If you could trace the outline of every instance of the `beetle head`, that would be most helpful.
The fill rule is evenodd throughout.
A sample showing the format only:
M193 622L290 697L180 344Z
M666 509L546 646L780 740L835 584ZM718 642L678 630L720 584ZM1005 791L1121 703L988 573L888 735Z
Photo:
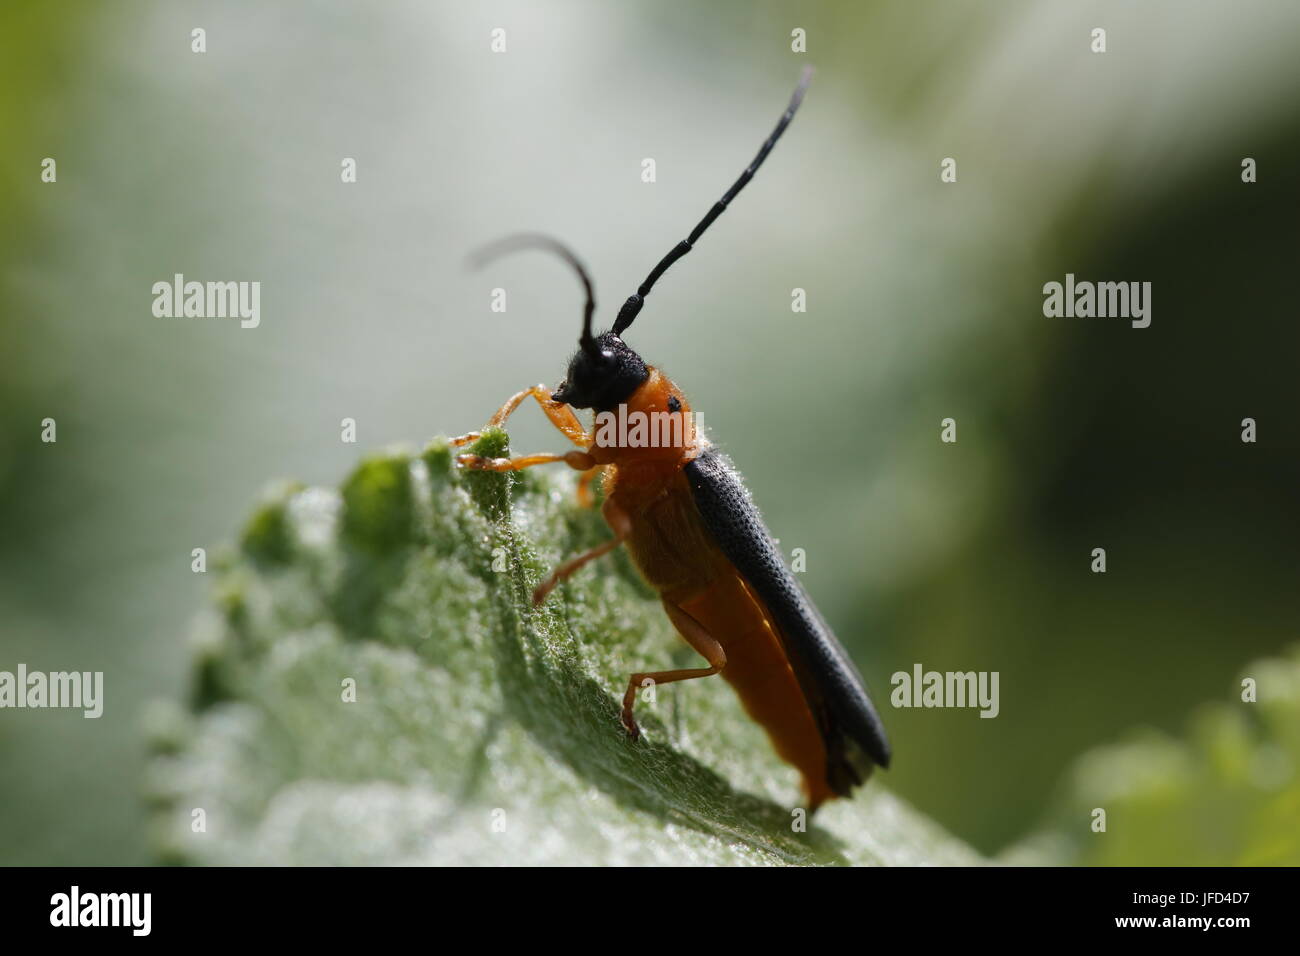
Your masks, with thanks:
M580 347L570 361L566 379L553 394L553 400L578 408L609 411L626 401L648 377L648 369L639 355L624 343L616 333L609 331L593 338L587 331L580 340Z
M501 255L526 248L541 248L557 254L573 268L584 288L585 298L578 350L570 361L566 381L552 394L555 401L578 408L611 411L627 400L648 377L648 369L639 355L625 344L620 336L640 308L641 296L632 296L617 316L613 329L598 336L592 333L592 320L595 307L594 289L585 267L565 245L547 235L521 234L508 237L484 248L471 257L471 264L480 265Z

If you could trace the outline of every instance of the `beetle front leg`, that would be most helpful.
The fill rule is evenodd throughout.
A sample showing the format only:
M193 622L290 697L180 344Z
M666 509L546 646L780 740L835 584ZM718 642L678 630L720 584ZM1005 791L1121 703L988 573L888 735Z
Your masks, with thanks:
M585 452L575 450L561 454L538 454L508 458L491 458L470 454L463 454L456 457L457 464L476 470L483 470L497 472L511 472L541 464L557 462L564 462L574 469L584 472L596 466L595 460Z
M592 441L571 407L554 401L551 391L543 383L512 395L489 420L488 427L501 426L529 396L535 399L552 425L579 447L585 449ZM594 500L590 485L600 471L594 460L585 464L571 452L566 455L535 455L512 459L486 459L479 456L465 455L457 456L457 463L467 467L499 471L512 471L538 464L564 460L576 469L583 471L578 484L578 502L583 507L590 507ZM452 447L462 447L482 438L482 431L475 431L450 439Z
M536 400L552 424L576 445L585 448L590 444L590 438L570 406L553 401L551 390L544 385L540 384L521 391L507 400L488 422L488 427L503 425L524 400L531 396ZM478 440L482 433L477 431L451 439L452 447L460 447Z

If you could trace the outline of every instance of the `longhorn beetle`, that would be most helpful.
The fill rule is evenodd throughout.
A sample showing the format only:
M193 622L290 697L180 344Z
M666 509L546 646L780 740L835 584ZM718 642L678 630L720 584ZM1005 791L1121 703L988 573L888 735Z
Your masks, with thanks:
M782 560L737 471L694 425L686 397L664 373L643 361L622 339L661 274L688 252L754 175L798 110L812 73L806 68L782 117L749 166L686 238L675 245L622 306L610 331L593 335L594 294L589 275L574 254L556 240L540 235L515 235L487 247L475 256L478 263L524 248L541 248L561 256L578 275L586 295L579 348L569 363L566 380L553 392L541 385L516 393L488 422L498 427L531 395L551 422L581 450L507 458L457 455L459 465L503 473L561 460L581 472L580 499L590 502L590 481L603 472L603 516L615 535L606 542L561 564L533 592L536 607L561 580L624 543L640 572L659 593L666 613L684 640L707 661L708 667L631 674L622 703L621 721L633 740L640 735L633 713L637 688L720 674L731 683L751 717L765 728L778 755L799 770L810 810L830 798L847 795L866 780L874 764L887 768L891 753L883 728L856 668ZM660 443L631 440L636 425L611 440L605 425L614 416L670 424L672 441ZM572 409L593 409L599 427L587 432ZM458 448L480 437L477 431L452 440Z

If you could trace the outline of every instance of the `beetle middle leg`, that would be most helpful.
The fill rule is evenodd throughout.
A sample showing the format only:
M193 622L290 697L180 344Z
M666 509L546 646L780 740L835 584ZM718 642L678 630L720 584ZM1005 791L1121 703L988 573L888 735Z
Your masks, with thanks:
M581 473L578 479L577 495L579 506L586 508L591 507L594 503L595 497L591 487L595 480L602 474L604 466L597 466Z
M607 498L602 507L602 514L609 525L615 532L614 537L592 549L564 562L535 588L532 599L534 606L539 606L555 586L591 561L608 553L623 543L632 531L632 523L626 512L611 498Z
M637 691L648 681L655 685L710 676L723 670L728 660L724 648L696 619L668 599L663 599L663 606L678 631L691 647L709 662L710 667L632 674L622 703L621 722L633 741L639 737L640 731L633 715L633 710Z

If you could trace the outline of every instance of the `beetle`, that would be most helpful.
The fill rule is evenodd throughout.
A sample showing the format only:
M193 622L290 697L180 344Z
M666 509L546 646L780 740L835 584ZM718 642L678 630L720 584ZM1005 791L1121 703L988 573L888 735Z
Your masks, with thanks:
M514 394L488 422L499 427L530 396L576 450L498 459L460 453L460 466L506 473L561 460L581 472L579 498L591 502L590 481L603 473L602 514L614 535L604 543L559 565L533 592L534 606L540 605L558 583L595 559L624 544L640 572L658 594L672 625L709 666L631 674L623 700L620 720L633 740L641 733L633 713L638 688L721 674L733 687L750 716L765 729L778 755L799 770L809 811L865 782L874 766L888 767L891 754L883 726L855 666L783 561L737 470L696 426L686 396L661 370L647 363L622 339L659 277L689 251L753 176L797 112L812 75L805 70L779 122L744 172L687 237L672 248L621 307L610 330L593 335L594 290L581 261L558 240L534 233L509 237L482 250L473 258L477 265L519 249L538 248L557 254L575 271L586 292L581 334L563 382L554 392L541 384ZM629 430L609 440L610 429L585 429L573 409L593 410L597 423L615 416L673 422L669 442L628 442ZM451 440L457 448L479 438L480 431Z

